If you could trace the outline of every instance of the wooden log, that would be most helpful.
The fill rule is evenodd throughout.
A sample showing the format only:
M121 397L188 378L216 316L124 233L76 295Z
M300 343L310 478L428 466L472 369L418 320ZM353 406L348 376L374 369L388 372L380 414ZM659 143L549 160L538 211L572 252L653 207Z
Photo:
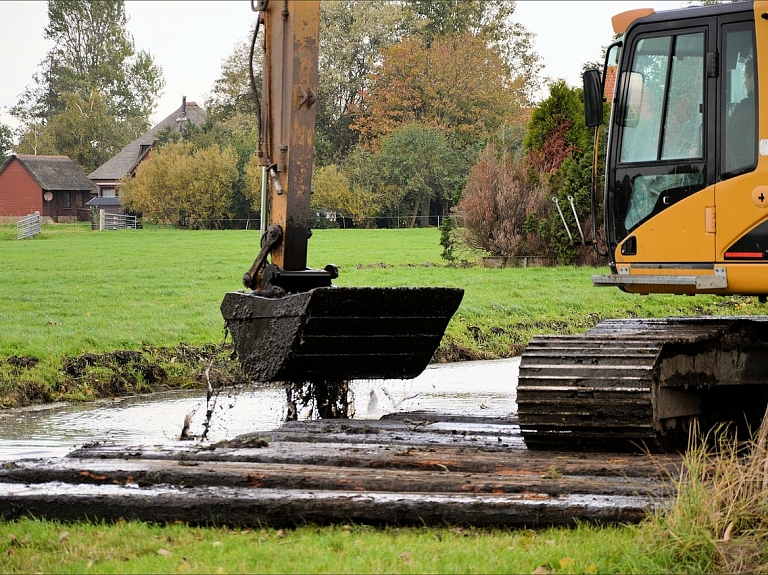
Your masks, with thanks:
M247 487L255 489L312 490L405 493L475 493L479 494L536 493L555 497L572 494L618 496L638 495L661 497L672 492L672 483L659 478L566 476L522 470L503 473L466 473L443 470L423 471L384 469L373 472L367 469L283 464L263 464L228 462L199 462L159 460L124 461L82 460L65 460L56 463L24 462L0 471L0 482L30 484L56 482L72 485L86 484L103 485L137 485L141 487L168 485L191 487Z
M357 492L341 491L299 491L221 487L189 488L155 487L148 489L101 485L81 485L75 490L66 485L45 483L28 486L0 486L0 517L6 520L29 516L66 521L88 520L95 521L138 520L152 522L183 522L191 524L287 527L306 524L357 523L380 525L456 525L524 527L541 527L553 525L573 525L579 522L610 523L640 521L655 503L653 498L634 496L611 497L596 495L575 495L554 498L537 494L491 495Z
M248 447L230 447L182 445L162 448L136 446L102 445L75 450L69 457L80 459L163 459L188 461L233 461L245 462L376 469L427 470L472 473L502 473L513 474L522 470L538 473L587 476L608 476L667 477L678 473L681 460L679 455L648 455L593 453L570 454L532 452L516 449L486 451L465 444L416 446L408 444L342 443L271 441L268 446L256 449Z

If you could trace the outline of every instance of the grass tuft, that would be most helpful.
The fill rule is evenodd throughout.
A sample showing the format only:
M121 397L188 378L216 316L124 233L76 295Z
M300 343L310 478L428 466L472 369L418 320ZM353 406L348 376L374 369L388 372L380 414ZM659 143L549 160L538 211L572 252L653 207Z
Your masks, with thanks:
M667 561L673 562L675 569L687 572L750 573L768 573L768 447L768 419L764 418L763 422L755 437L742 441L726 426L718 426L702 437L693 430L687 451L683 458L680 475L676 480L676 495L671 504L656 511L648 520L637 527L639 535L648 547L658 551L644 559L653 559L653 564L638 564L639 570L655 571L668 569Z

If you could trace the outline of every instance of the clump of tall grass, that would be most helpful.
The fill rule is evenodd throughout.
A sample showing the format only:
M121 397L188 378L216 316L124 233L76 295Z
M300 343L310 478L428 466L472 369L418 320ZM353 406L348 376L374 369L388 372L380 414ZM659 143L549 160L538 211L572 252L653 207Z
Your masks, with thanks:
M687 572L750 573L768 573L768 410L757 433L746 441L740 439L725 426L718 427L703 436L695 431L691 433L688 449L683 458L680 474L675 480L676 494L670 504L661 508L638 527L639 534L650 548L661 552L653 555L656 559L665 558L677 570L681 569Z

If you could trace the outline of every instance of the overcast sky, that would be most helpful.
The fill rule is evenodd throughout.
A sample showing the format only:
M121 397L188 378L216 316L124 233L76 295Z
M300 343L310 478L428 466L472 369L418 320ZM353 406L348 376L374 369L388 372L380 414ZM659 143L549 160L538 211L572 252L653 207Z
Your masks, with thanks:
M162 67L166 85L151 120L153 124L170 114L181 104L182 95L202 106L214 82L219 77L221 61L231 54L236 43L246 39L255 16L248 0L195 0L191 1L127 0L128 30L134 37L136 48L149 51L157 64ZM564 78L570 85L579 86L582 63L599 59L602 47L609 43L613 35L610 20L614 14L635 8L650 7L659 10L682 7L689 3L682 1L574 1L518 0L515 19L535 35L534 47L545 63L544 76L552 78ZM43 30L47 23L47 3L41 0L31 1L0 0L0 122L15 127L16 121L7 113L27 85L31 84L33 74L52 45L43 38Z

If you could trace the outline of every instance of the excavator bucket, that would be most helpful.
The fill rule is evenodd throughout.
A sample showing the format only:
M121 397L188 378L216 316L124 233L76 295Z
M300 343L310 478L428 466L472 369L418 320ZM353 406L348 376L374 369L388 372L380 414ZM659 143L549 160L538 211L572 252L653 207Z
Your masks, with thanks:
M273 298L238 292L226 293L221 310L234 342L240 363L255 382L337 381L355 379L410 379L420 374L434 355L449 321L461 302L464 290L453 288L382 288L320 287L304 292Z

